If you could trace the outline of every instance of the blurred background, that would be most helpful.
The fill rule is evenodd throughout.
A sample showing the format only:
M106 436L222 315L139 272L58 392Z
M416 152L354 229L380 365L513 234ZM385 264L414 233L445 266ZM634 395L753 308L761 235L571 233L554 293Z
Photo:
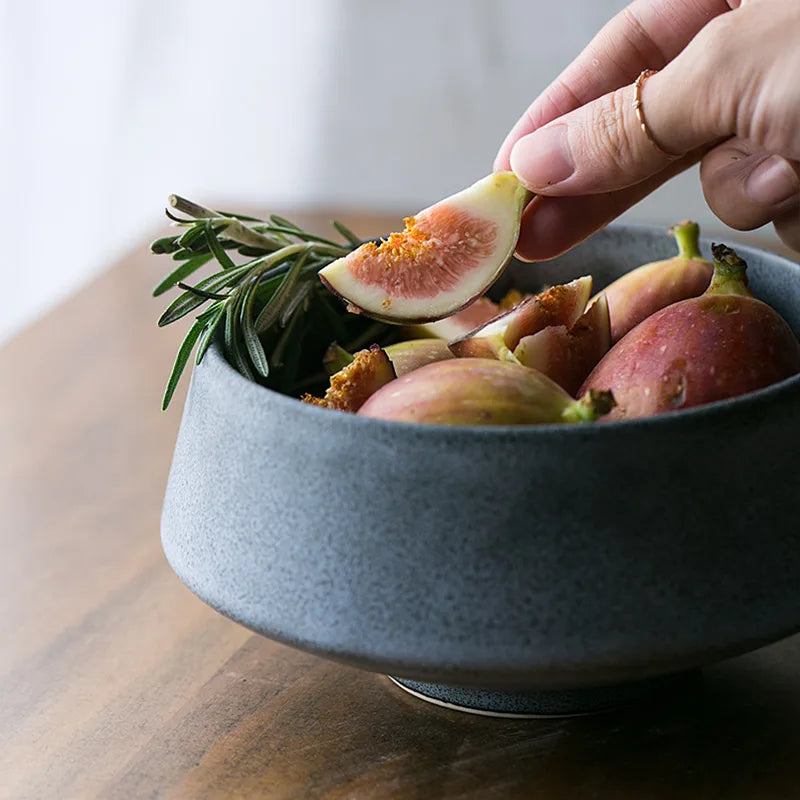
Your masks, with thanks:
M24 3L0 2L0 100L4 112L0 135L4 239L0 264L0 343L133 247L166 231L162 208L169 193L176 192L204 204L238 210L258 207L285 214L296 208L324 209L336 206L410 214L490 172L493 158L507 130L528 105L612 15L627 4L622 0L407 0L399 4L373 0L228 0L223 4L208 0L29 0ZM672 182L628 213L627 219L667 225L685 217L698 219L710 235L724 229L706 208L694 170ZM760 241L778 242L765 228Z

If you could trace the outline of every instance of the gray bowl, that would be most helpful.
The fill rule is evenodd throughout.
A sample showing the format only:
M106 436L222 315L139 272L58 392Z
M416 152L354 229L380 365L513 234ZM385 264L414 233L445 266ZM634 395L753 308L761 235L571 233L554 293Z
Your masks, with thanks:
M578 710L593 709L593 690L670 675L746 651L800 630L800 535L797 506L800 495L800 375L742 398L653 418L588 426L454 427L391 423L317 408L263 388L241 377L214 347L194 373L175 450L162 519L163 546L172 568L189 588L218 611L268 637L331 658L400 678L409 688L456 687L461 706L464 692L500 697L512 713L531 692L581 698ZM568 254L544 265L511 265L511 278L524 289L592 273L598 287L641 263L674 254L673 242L662 229L617 225L598 234ZM796 333L800 333L800 267L782 257L741 246L754 292L781 312ZM522 710L575 711L568 700L565 708L533 704Z

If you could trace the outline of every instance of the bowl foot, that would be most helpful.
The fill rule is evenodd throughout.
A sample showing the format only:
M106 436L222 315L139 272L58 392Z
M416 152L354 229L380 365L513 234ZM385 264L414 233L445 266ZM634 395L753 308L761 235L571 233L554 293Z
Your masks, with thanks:
M697 670L666 677L614 685L569 689L527 690L509 690L487 689L431 683L388 676L397 685L415 697L448 709L495 717L536 718L569 717L601 713L638 700L685 680L696 677Z

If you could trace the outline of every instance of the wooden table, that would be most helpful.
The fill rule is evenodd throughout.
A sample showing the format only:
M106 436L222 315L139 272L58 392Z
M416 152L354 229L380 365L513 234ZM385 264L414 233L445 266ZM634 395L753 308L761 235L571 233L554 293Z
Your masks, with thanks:
M706 670L703 680L679 693L597 717L536 721L492 719L443 710L410 697L383 677L335 664L255 636L209 609L180 584L164 560L159 541L160 507L183 399L183 388L166 414L159 411L161 394L182 330L158 330L154 323L163 305L148 296L167 265L141 248L0 349L0 799L31 798L456 798L727 798L800 798L800 636ZM344 220L366 236L384 232L397 221L344 214ZM304 220L320 228L325 215Z

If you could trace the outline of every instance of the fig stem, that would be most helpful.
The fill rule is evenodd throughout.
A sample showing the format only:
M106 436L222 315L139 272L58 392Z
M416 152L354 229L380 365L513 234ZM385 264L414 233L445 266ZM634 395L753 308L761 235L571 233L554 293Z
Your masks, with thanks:
M746 262L738 256L733 249L723 244L716 244L711 245L714 259L714 270L711 282L705 294L718 295L734 295L754 297L748 286L748 281L746 273L747 267Z
M581 423L592 422L611 411L616 404L612 392L603 390L589 389L581 398L567 406L562 415L565 422Z
M687 220L672 227L670 231L676 240L679 250L679 257L687 259L703 259L699 247L699 225L695 222Z

